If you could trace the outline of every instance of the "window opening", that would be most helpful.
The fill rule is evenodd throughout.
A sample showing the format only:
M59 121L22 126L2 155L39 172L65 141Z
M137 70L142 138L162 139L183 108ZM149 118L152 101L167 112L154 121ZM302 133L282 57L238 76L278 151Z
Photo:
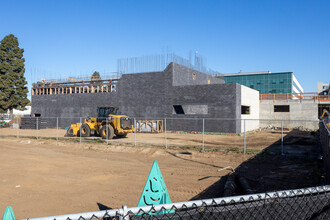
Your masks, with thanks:
M175 111L176 114L185 114L183 109L182 106L183 105L173 105L173 107Z
M274 105L274 112L290 112L290 106L288 105Z
M242 105L241 108L241 114L250 114L250 106L246 106Z

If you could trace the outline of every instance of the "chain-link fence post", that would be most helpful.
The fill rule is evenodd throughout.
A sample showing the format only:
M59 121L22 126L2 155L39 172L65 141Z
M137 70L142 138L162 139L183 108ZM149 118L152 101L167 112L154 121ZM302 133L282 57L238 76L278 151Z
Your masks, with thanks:
M283 120L281 120L281 155L284 155L284 150L283 135Z
M203 122L202 125L203 123L202 134L202 151L206 150L205 149L204 142L204 134L205 128L205 124L204 120L205 121L203 117L202 123Z
M246 119L244 119L244 154L246 154Z
M83 132L81 132L82 124L82 119L80 116L80 127L79 131L80 139L80 145L82 141L81 133Z
M107 129L108 127L108 117L106 117L106 122L105 127L106 125L105 129L106 127L106 142L108 145L109 142L109 138L108 140L109 134L109 130L111 129Z
M166 117L164 120L164 127L165 141L165 147L167 150L167 135L166 122Z
M36 139L38 139L38 128L39 130L38 121L38 116L36 119Z
M58 118L57 116L56 125L56 139L58 142Z
M136 131L137 127L135 126L137 126L135 117L134 120L134 146L136 146Z
M129 217L127 207L128 206L124 205L122 207L122 215L119 216L119 220L129 220L130 219L130 215Z
M19 138L19 121L17 116L16 120L17 118L16 122L17 120L17 138Z

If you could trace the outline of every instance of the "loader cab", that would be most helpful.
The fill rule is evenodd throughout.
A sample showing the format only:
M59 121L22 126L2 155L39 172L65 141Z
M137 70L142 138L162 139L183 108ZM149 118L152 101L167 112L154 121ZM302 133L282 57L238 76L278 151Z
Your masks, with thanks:
M98 121L100 121L104 120L111 114L115 115L118 114L118 108L112 107L98 107L97 111L98 113Z

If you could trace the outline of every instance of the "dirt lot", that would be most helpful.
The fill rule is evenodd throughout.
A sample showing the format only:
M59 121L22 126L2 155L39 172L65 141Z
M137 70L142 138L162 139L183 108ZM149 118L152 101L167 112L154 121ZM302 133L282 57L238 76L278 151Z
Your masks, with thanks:
M217 150L236 149L243 150L244 137L243 135L214 133L205 133L204 138L205 150ZM258 150L266 148L281 138L281 130L274 130L272 131L268 131L248 132L246 135L246 146L248 150ZM66 132L63 128L58 130L54 129L36 130L3 128L0 131L0 136L4 136L35 137L47 137L63 139L78 139L80 138L68 137L64 137ZM202 149L203 134L199 133L171 132L167 132L167 147L178 146L184 146L188 148L195 148ZM110 143L119 144L127 143L134 144L136 139L137 145L142 145L165 146L165 133L137 133L135 138L135 134L130 134L125 138L116 139L116 138L109 141ZM285 136L292 131L287 129L284 133ZM87 142L87 139L82 138L82 142Z
M217 181L229 171L217 172L218 169L227 166L236 167L251 156L239 155L232 153L209 152L201 153L197 151L167 150L156 148L113 146L106 146L102 144L85 144L56 142L52 140L39 140L8 138L1 138L0 151L1 170L0 175L1 180L0 189L1 195L0 210L4 210L8 204L13 207L16 218L36 217L99 210L98 203L113 208L117 208L125 204L130 207L136 206L154 159L158 162L173 202L186 201L198 194ZM212 177L204 179L208 176Z
M102 142L74 143L80 139L63 139L57 140L27 138L37 131L25 130L18 130L21 138L7 137L0 137L0 159L1 163L0 178L0 210L4 211L5 207L9 205L13 207L16 218L38 217L99 210L103 206L110 208L118 208L124 205L131 207L136 206L154 159L158 161L161 170L173 203L194 199L219 197L219 185L224 176L231 171L225 170L218 172L219 169L229 166L236 168L236 172L247 178L255 192L262 192L283 189L288 189L319 185L320 181L319 165L316 159L302 158L290 158L279 155L280 143L280 131L265 131L248 134L247 141L248 149L272 149L271 152L244 155L234 150L228 150L235 146L242 150L243 137L234 135L205 135L205 142L209 148L228 149L224 151L201 152L190 148L197 147L200 142L201 134L192 134L170 133L168 137L171 145L187 147L166 150L162 147L164 134L137 134L137 140L148 143L144 145L140 144L136 146L123 144L124 143L134 142L134 134L130 134L128 138L114 140L109 146ZM286 131L284 141L293 152L297 148L302 155L309 155L309 152L316 152L316 139L308 132L300 132ZM38 132L39 137L56 137L56 130L49 129ZM14 135L15 129L0 129L0 135Z

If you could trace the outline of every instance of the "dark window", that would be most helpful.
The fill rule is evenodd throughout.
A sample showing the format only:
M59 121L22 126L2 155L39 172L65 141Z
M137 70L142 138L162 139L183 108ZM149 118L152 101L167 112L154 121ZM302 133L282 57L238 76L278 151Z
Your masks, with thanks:
M250 114L250 106L243 106L242 104L241 109L241 114Z
M254 89L254 85L250 85L250 88Z
M274 112L290 112L290 106L288 105L274 105Z
M183 109L182 106L183 105L173 105L173 107L175 111L176 114L185 114Z
M41 117L41 114L39 113L35 113L34 116L37 117Z

